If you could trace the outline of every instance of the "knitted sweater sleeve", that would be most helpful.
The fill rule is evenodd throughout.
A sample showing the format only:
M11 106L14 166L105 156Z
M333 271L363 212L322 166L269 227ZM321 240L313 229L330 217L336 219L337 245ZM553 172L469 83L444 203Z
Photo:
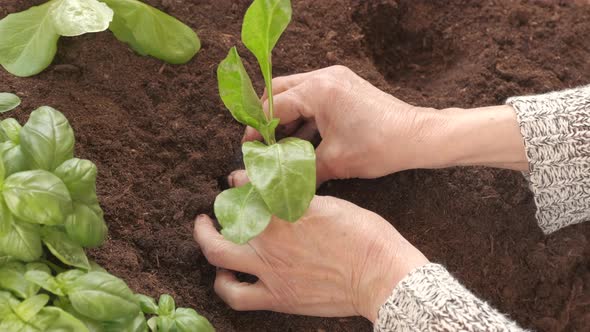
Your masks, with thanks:
M529 172L525 174L531 188L537 208L536 216L540 228L547 234L569 225L590 220L590 85L583 87L540 95L510 98L507 102L515 109L523 138L529 163Z
M507 102L515 109L523 138L529 163L529 172L525 173L534 197L537 208L536 216L540 227L546 233L550 233L568 225L590 220L590 134L590 86L580 88L550 93L542 95L510 98ZM378 332L398 331L525 331L513 322L467 290L440 265L431 263L413 271L400 282L380 309L374 328Z

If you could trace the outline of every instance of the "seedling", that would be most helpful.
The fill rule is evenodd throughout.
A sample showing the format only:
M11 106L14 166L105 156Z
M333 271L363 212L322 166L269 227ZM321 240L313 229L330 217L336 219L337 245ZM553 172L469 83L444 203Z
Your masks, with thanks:
M44 106L32 112L27 123L23 127L14 119L6 119L0 122L0 331L62 331L99 332L124 331L135 332L158 331L183 332L187 331L209 332L214 330L207 320L191 309L169 309L172 298L168 296L159 304L158 315L149 326L142 310L143 297L133 293L124 281L110 274L87 258L84 248L100 246L105 240L107 229L96 193L97 168L91 161L74 158L74 133L65 116L53 108ZM159 325L160 320L172 323Z
M21 102L20 98L14 94L10 93L0 93L0 113L4 113L12 110L19 106Z
M56 53L58 39L62 36L75 36L110 29L117 39L126 43L139 54L152 56L173 64L187 63L200 50L200 41L195 32L175 18L138 0L76 0L51 0L39 6L32 7L25 11L9 15L0 21L0 64L9 72L17 76L25 77L35 75L49 66Z
M236 48L232 47L227 57L218 65L217 73L220 97L237 122L256 128L263 137L265 142L245 142L242 147L246 169L250 182L242 187L230 189L223 192L216 198L214 208L217 219L223 228L222 233L226 238L236 243L243 244L259 234L267 227L273 215L289 222L295 222L305 213L315 193L316 180L315 153L313 145L307 141L295 138L286 138L276 143L275 130L280 121L274 115L271 53L279 38L290 22L292 13L290 0L255 0L245 14L242 29L242 40L247 49L254 54L260 66L265 83L268 97L268 113L264 112L262 104L254 89Z

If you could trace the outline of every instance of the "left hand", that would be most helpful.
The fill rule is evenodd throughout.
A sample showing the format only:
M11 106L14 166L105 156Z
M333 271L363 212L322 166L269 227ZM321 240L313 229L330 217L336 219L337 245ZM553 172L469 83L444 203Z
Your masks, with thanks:
M290 223L274 218L264 232L244 245L237 245L226 240L215 228L210 217L203 215L199 216L195 224L194 237L209 262L218 267L214 288L217 294L235 310L269 310L287 313L328 317L361 315L372 321L376 320L378 311L399 281L411 271L427 263L427 259L398 233L388 222L376 214L343 200L331 197L315 196L305 216L295 223ZM237 281L233 270L258 276L259 280L253 284ZM233 185L238 186L248 182L244 171L233 174Z

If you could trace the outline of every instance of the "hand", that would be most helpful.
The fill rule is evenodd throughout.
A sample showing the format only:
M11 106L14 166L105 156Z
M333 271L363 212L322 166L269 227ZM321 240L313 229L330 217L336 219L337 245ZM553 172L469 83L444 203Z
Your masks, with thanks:
M218 267L214 288L217 294L235 310L269 310L288 313L328 317L361 315L375 322L379 307L383 304L399 281L412 270L427 263L427 259L398 233L387 221L375 214L346 201L331 197L316 196L305 216L295 223L274 219L263 233L244 245L237 245L225 240L215 228L210 218L204 215L199 216L195 224L194 237L208 261ZM238 271L256 275L260 279L253 284L238 281L232 271ZM248 181L243 171L234 175L234 185L241 185Z
M397 171L418 167L420 158L418 146L425 140L424 126L435 113L431 110L415 107L381 91L345 67L335 66L315 71L273 79L275 114L284 126L286 135L310 139L317 130L323 139L316 151L318 183L328 180L358 177L363 178L374 178ZM255 129L248 127L243 140L247 141L261 138ZM267 100L265 91L263 100L267 109Z
M511 106L505 105L466 110L457 108L441 110L412 106L378 89L344 66L334 66L311 72L275 78L273 84L275 116L279 118L286 135L309 139L318 131L322 139L316 150L317 166L317 178L319 183L331 179L358 178L375 178L406 169L425 168L439 168L451 166L482 165L526 171L528 167L523 141L515 113ZM243 137L246 141L260 139L260 135L250 126ZM268 109L266 92L262 99Z

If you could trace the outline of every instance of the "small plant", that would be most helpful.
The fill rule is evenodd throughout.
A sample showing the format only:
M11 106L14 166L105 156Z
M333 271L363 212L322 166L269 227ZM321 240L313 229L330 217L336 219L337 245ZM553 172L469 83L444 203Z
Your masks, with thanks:
M27 77L38 74L50 65L56 53L58 39L62 36L76 36L92 32L98 32L110 29L118 39L128 44L139 54L152 56L173 64L187 63L200 50L200 41L194 31L175 18L138 0L76 0L51 0L39 6L32 7L25 11L9 15L0 21L0 64L9 72L17 76Z
M12 110L19 106L21 102L20 98L16 95L11 93L0 93L0 113L4 113Z
M50 107L44 106L32 112L27 123L22 127L15 119L9 118L0 122L0 331L50 331L113 332L117 331L144 332L149 330L163 332L214 331L208 321L191 309L174 309L174 301L166 295L154 312L145 309L146 296L132 293L124 281L110 274L86 257L84 248L101 246L107 236L107 229L96 193L97 168L90 160L74 158L74 132L64 115ZM147 323L144 312L148 314L159 314Z
M267 227L273 215L290 222L295 222L305 213L315 193L316 180L315 153L313 145L306 141L295 138L286 138L276 143L275 131L280 119L274 118L272 84L272 72L271 53L279 38L291 20L291 0L255 0L245 14L242 29L242 42L256 57L263 75L268 96L268 113L264 112L262 104L254 89L236 48L232 47L227 57L218 65L217 73L220 97L237 122L256 128L263 137L266 144L259 142L245 142L242 147L247 174L251 182L244 186L223 191L216 199L214 208L217 219L223 228L221 233L231 241L242 244L259 234Z

